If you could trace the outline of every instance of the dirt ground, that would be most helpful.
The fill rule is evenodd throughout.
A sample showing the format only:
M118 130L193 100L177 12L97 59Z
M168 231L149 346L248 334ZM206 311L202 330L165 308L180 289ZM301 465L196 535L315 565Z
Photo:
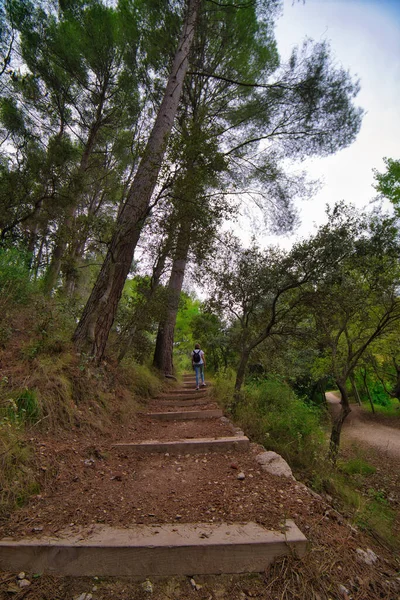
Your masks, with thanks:
M106 578L67 578L26 574L31 585L23 589L17 587L17 573L0 573L0 598L19 600L102 600L114 598L121 600L141 600L149 597L155 600L243 600L254 598L277 600L400 600L400 560L390 549L353 527L352 522L333 508L329 497L321 497L294 480L271 475L260 469L255 459L261 448L253 443L249 452L235 451L192 455L134 454L113 447L115 441L140 441L146 438L170 440L186 438L232 435L232 427L223 420L157 423L142 414L134 421L113 425L104 433L70 432L53 437L37 433L29 438L35 448L41 488L40 493L0 523L0 536L21 537L39 537L46 534L61 536L71 533L85 535L99 523L126 528L132 523L159 524L169 522L230 522L255 521L276 530L286 518L292 518L309 540L309 550L302 560L292 556L279 560L264 573L248 576L217 576L141 581ZM393 463L384 463L377 454L376 460L381 462L375 485L383 485L383 478L392 476L394 495L399 482L393 471ZM368 565L360 555L370 548L376 554L376 561ZM160 400L147 404L147 410L160 410ZM242 471L244 479L237 479Z
M376 448L385 456L390 456L400 459L400 419L396 420L390 420L381 415L374 415L366 412L362 407L353 404L351 407L351 412L346 419L343 426L343 436L347 439L356 440L370 447ZM338 407L340 400L334 393L328 392L326 395L328 401L334 410Z

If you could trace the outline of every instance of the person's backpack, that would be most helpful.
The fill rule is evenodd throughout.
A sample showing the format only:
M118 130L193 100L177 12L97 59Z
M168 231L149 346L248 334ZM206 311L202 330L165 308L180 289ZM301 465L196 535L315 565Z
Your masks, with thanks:
M194 350L193 353L193 362L196 363L200 363L201 357L200 355L201 351L202 350Z

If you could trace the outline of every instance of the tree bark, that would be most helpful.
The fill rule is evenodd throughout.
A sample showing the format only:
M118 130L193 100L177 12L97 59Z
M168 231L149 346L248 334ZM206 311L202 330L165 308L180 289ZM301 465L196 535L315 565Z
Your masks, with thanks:
M234 390L234 404L237 405L240 400L240 393L244 380L246 370L250 355L251 351L248 347L242 350L242 351L238 368L237 370Z
M362 404L357 387L355 381L354 373L352 373L349 377L352 387L355 398L359 406L363 405Z
M340 401L341 409L339 415L335 418L332 427L330 442L329 457L332 462L336 463L338 453L340 445L340 440L342 428L344 422L346 418L351 411L349 403L348 395L346 387L346 382L340 381L336 381L338 387L341 394L341 403Z
M73 339L79 349L88 349L97 361L102 358L123 289L126 278L130 270L134 253L143 225L148 214L150 201L162 163L168 139L182 93L184 79L188 66L189 53L193 41L196 21L200 0L189 0L188 10L172 69L160 108L141 161L131 187L128 193L127 200L119 216L111 244L98 277L74 334Z
M64 222L60 224L57 234L56 244L48 270L45 277L44 290L45 294L50 294L57 282L61 269L62 261L68 242L68 238L73 225L76 212L82 192L77 189L77 182L80 175L86 173L89 165L89 161L95 145L99 131L101 130L103 117L103 111L108 83L107 77L103 84L94 120L91 125L79 166L72 187L72 199L70 205L68 206Z
M173 360L173 350L174 336L176 321L187 261L190 245L190 232L191 228L190 223L187 221L181 224L177 242L177 246L170 276L168 287L168 303L165 317L159 324L153 363L154 366L165 374L173 374L174 369Z
M374 413L375 415L375 409L374 407L372 398L369 389L367 381L367 371L365 367L362 372L364 387L368 396L368 397L373 415Z
M149 314L149 306L159 286L162 273L164 269L169 250L168 242L161 252L155 265L153 271L153 273L149 287L145 294L144 303L142 304L135 310L125 333L122 337L123 341L120 350L118 358L118 362L121 362L132 345L134 341L137 331L145 328L149 321L148 312Z

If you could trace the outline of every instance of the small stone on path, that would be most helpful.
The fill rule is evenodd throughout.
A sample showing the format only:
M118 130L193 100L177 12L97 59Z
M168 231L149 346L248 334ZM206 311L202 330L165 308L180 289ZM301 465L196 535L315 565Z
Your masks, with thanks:
M153 593L154 590L153 585L150 580L147 580L141 584L141 586L144 592L151 593Z
M362 561L366 563L368 565L372 565L378 560L378 556L369 548L368 547L366 552L360 548L356 548L356 552Z

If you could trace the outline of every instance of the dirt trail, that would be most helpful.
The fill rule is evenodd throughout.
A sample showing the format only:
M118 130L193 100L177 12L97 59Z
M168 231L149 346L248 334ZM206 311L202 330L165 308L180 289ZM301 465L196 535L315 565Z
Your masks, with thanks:
M310 550L302 560L292 556L279 559L262 574L183 577L156 581L140 581L128 578L61 577L57 574L37 576L28 573L29 588L19 587L17 573L0 573L0 599L28 600L69 600L83 598L97 600L121 599L142 600L151 596L153 600L270 600L274 598L318 598L322 600L348 598L355 600L400 600L399 563L396 556L354 526L331 505L331 499L312 492L298 481L273 475L260 469L255 457L263 448L254 443L246 453L232 450L194 454L137 454L115 449L115 441L141 441L144 437L166 441L202 437L206 433L213 437L237 432L237 428L225 418L162 422L154 420L148 412L217 408L210 391L195 396L206 399L207 404L199 406L190 401L182 407L181 400L193 383L186 379L182 387L170 388L157 399L147 401L135 418L124 422L114 421L111 428L102 432L69 430L54 436L39 431L29 441L35 448L41 482L40 493L27 500L26 504L0 521L0 536L17 538L56 536L63 538L89 535L90 531L107 525L129 530L130 526L140 524L156 527L166 523L206 523L210 525L251 522L278 530L282 521L292 518L309 541ZM376 561L369 565L359 556L369 548L376 553ZM175 397L178 407L168 402Z
M356 440L368 445L382 452L387 456L391 456L396 458L400 458L400 430L382 424L378 422L368 421L363 420L363 408L353 404L351 408L352 411L345 421L343 428L343 436L348 439ZM332 411L332 415L336 415L339 409L340 399L337 395L331 392L326 392L326 398L331 406Z

